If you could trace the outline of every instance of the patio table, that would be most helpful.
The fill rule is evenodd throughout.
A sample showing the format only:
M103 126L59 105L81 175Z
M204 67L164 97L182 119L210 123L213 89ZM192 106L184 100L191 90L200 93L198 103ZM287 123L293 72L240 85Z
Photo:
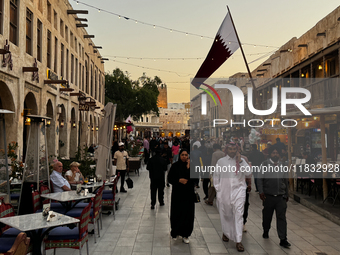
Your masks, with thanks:
M27 233L27 235L31 237L31 242L33 245L33 254L38 255L42 254L41 249L41 245L44 238L50 231L56 227L66 225L70 225L70 227L76 227L75 223L79 223L80 220L61 214L55 212L57 219L53 221L47 222L46 218L42 216L42 213L29 214L17 216L8 217L4 218L0 218L0 222L7 225Z
M102 186L103 186L103 182L94 182L90 184L81 184L80 188L81 186L81 188L92 189L90 190L95 189L94 191L98 188ZM105 186L108 186L113 185L111 182L105 182ZM72 187L78 187L76 186L80 184L71 184Z
M63 192L43 194L42 193L41 197L48 199L54 200L60 202L64 207L65 208L65 212L63 213L67 213L70 210L77 204L83 200L95 197L95 194L89 193L86 196L79 194L78 195L76 191L65 191ZM75 201L74 203L72 202Z

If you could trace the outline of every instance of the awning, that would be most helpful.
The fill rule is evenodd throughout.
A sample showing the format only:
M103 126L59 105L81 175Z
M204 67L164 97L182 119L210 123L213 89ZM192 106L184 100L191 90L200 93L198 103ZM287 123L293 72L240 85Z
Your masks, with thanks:
M340 113L340 106L334 106L336 107L318 108L307 110L313 115L322 115L331 114ZM287 112L286 117L307 117L309 116L305 116L301 111L296 111L294 112Z

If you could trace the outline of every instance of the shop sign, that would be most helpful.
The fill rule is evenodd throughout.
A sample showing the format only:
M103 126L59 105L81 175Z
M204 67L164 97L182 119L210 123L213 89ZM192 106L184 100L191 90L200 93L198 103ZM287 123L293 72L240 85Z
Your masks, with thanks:
M79 104L79 111L89 111L89 105L85 104Z
M51 70L47 70L47 78L51 80L58 80L58 75L52 71Z
M262 134L265 135L287 135L288 133L287 129L281 128L283 129L275 129L265 128L262 130Z
M331 115L326 115L325 118L325 124L336 124L337 122L337 115L335 114Z
M39 91L39 88L36 87L29 84L25 84L25 88L26 88L37 93L39 93L40 89Z

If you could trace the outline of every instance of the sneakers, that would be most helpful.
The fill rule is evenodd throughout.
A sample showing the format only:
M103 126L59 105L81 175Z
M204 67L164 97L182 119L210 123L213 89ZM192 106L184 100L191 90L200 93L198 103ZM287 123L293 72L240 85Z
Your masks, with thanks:
M263 236L264 239L268 239L269 237L269 232L268 231L264 231L262 236Z
M189 239L187 237L183 237L183 239L182 239L185 244L189 244Z
M280 241L280 246L283 246L284 248L288 248L292 245L286 240L288 239L284 239Z
M243 232L247 232L246 226L244 224L243 227Z
M175 241L177 240L178 236L174 237L172 237L172 240Z
M161 205L159 206L164 206L165 205L164 202L159 204Z
M120 192L125 193L126 193L128 192L124 189L120 189Z

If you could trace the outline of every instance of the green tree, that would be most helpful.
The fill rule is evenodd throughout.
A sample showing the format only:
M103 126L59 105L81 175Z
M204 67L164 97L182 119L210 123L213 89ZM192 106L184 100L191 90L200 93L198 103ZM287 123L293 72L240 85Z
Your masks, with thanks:
M158 116L159 112L157 104L157 100L159 93L158 86L164 86L164 84L159 77L155 76L154 78L147 77L145 73L135 81L131 79L128 72L124 72L117 67L113 72L105 75L105 84L106 82L105 95L106 103L110 102L117 104L116 115L116 120L125 120L130 114L135 120L150 112L154 112Z

